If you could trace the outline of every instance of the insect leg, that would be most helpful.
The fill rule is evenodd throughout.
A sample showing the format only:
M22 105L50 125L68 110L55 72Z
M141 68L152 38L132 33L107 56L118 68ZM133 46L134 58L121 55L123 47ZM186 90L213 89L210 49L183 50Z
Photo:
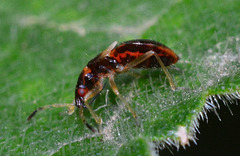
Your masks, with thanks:
M129 63L124 67L123 71L126 70L126 71L134 67L150 58L150 57L154 55L160 65L167 77L169 81L170 85L172 89L172 90L176 90L176 87L170 74L165 66L162 61L160 57L153 51L148 51L150 52L147 52L144 54L140 56L136 59Z
M89 111L91 115L92 115L95 120L97 124L101 125L102 123L102 121L101 117L98 116L91 107L86 100L85 103L84 101L85 105Z
M117 45L117 41L114 41L107 49L102 52L99 58L100 59L104 58L104 57L109 55L112 49Z
M82 105L79 109L79 111L80 117L82 121L92 132L96 132L94 128L86 122L84 115L83 109Z
M102 81L99 81L96 85L95 83L95 88L91 90L85 95L84 99L84 103L87 108L92 116L93 116L94 120L95 120L99 127L99 131L101 134L102 130L101 132L102 128L102 121L101 117L98 116L94 111L90 105L100 93L105 86L105 83L104 86ZM88 102L92 97L92 101L91 99L90 104Z
M37 108L36 110L31 113L27 119L28 120L29 120L35 116L37 112L45 110L51 108L67 107L68 107L68 114L70 115L74 113L75 107L73 103L69 104L54 104L41 107Z
M174 90L175 92L176 88L176 87L174 83L173 79L171 75L168 71L166 67L163 63L159 56L155 53L154 55L159 63L161 67L166 75L169 81L170 85L173 91Z
M149 58L155 54L155 52L154 51L151 51L147 52L144 54L140 56L131 62L125 65L124 69L122 70L125 71L126 71L132 68L145 61Z
M111 87L113 91L120 99L128 109L132 114L135 119L137 118L137 114L136 113L133 109L123 97L119 92L119 91L114 80L114 76L112 75L110 75L109 78L109 82Z

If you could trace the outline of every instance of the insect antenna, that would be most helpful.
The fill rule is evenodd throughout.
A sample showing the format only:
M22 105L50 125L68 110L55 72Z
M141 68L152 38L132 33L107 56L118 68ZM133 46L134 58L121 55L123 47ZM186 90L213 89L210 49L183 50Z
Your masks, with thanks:
M37 112L45 110L51 108L55 108L66 107L70 108L68 110L68 114L71 115L74 111L74 104L72 103L66 103L64 104L54 104L41 107L38 108L31 113L27 119L28 121L32 119L36 114Z
M33 117L35 116L37 112L42 108L40 106L39 108L32 112L27 119L28 121Z

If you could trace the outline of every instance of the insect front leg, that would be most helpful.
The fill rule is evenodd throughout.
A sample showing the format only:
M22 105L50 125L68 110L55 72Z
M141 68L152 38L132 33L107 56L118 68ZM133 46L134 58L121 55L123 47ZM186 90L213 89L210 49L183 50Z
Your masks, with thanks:
M115 76L111 75L107 78L109 78L109 82L111 87L113 91L120 99L128 109L131 113L134 118L137 119L137 115L135 111L133 109L124 98L120 93L114 80L114 77ZM136 119L137 125L139 125L137 121Z
M163 70L167 77L169 81L170 85L172 89L172 90L176 90L176 86L175 85L172 77L168 71L166 67L159 56L153 51L149 51L144 54L140 56L136 59L129 63L124 67L123 71L126 71L134 67L150 58L151 56L155 56L155 57Z
M79 111L80 117L82 121L92 132L96 132L94 128L86 122L84 115L83 108L84 107L80 106Z
M102 131L102 118L97 115L92 108L88 103L89 102L85 101L85 105L89 111L90 113L91 114L98 125L99 127L99 133L103 132ZM88 126L85 122L85 124L88 128L94 132L92 129L93 128L89 128L89 126L92 127L89 125ZM83 118L82 121L84 121Z
M89 102L85 101L85 105L89 111L91 115L92 115L96 122L96 123L100 125L101 123L102 125L102 121L101 117L98 116L91 107L88 103Z
M95 120L99 127L99 131L101 134L102 130L102 118L97 115L88 102L89 99L93 98L99 94L103 88L103 85L101 80L98 84L96 84L95 88L90 91L85 95L84 99L84 103L87 108L94 119ZM81 116L81 113L80 114Z

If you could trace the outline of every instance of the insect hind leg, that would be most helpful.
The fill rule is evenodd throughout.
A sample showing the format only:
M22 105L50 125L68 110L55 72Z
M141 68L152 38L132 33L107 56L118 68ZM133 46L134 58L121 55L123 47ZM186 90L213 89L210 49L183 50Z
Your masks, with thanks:
M174 83L173 79L171 75L168 71L166 67L159 56L158 57L157 53L154 53L154 55L160 65L162 69L166 75L169 81L170 85L173 91L174 90L175 92L176 88L176 87Z
M67 103L63 104L54 104L41 107L38 108L29 115L27 119L28 121L32 119L36 114L37 112L52 108L69 107L68 108L68 114L70 115L74 113L75 109L75 107L73 103Z
M129 63L124 67L123 71L120 72L126 71L136 66L150 58L151 56L155 56L155 57L163 70L167 77L169 81L170 85L172 89L172 90L176 90L176 86L175 85L172 77L168 71L166 67L162 61L161 59L156 52L152 51L149 51L144 54L140 56L136 59Z

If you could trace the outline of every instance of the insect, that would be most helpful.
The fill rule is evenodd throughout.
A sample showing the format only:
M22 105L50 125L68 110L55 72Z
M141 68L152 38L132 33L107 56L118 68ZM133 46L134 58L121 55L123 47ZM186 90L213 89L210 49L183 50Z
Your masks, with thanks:
M80 117L82 121L91 131L95 132L96 130L90 125L86 121L84 115L84 110L86 107L100 128L102 124L102 118L96 114L92 108L91 104L99 94L104 87L103 79L107 78L109 79L109 83L113 91L122 102L136 120L138 115L130 105L120 93L114 80L115 75L121 73L126 72L133 68L144 68L161 67L165 73L169 81L172 90L176 89L174 82L166 67L176 63L180 59L171 49L164 45L158 42L152 40L138 39L136 40L130 40L122 43L118 45L116 41L112 43L109 47L93 59L85 66L79 76L75 89L75 101L71 104L57 104L49 105L36 109L28 118L29 121L38 111L47 109L53 107L68 107L68 114L72 114L75 110L75 105L79 110Z

